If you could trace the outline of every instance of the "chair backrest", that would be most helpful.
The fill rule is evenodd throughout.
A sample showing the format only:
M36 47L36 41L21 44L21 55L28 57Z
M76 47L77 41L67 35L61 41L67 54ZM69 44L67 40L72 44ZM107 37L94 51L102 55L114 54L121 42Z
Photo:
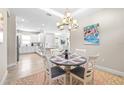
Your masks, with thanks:
M49 60L50 57L46 57L46 61L45 64L46 62L46 67L44 68L46 68L45 72L46 70L46 74L47 76L49 81L51 81L52 77L51 72L52 74L51 70L52 64Z
M84 75L84 79L85 81L92 80L93 74L93 69L89 68L88 64L89 65L90 64L86 63L84 65L85 70Z
M93 77L94 69L97 58L98 60L99 54L97 54L95 55L89 56L89 59L85 66L85 73L84 78L88 80L88 79L92 79Z
M90 65L94 68L96 61L99 57L100 56L98 52L97 54L89 56L89 62L87 63L92 64Z
M75 49L75 52L79 55L86 57L86 49Z
M51 72L52 62L51 64L50 59L52 55L51 51L47 51L46 54L45 60L46 58L45 65L45 70L49 76L51 76Z
M60 54L61 52L57 49L51 49L51 52L52 56L55 56Z

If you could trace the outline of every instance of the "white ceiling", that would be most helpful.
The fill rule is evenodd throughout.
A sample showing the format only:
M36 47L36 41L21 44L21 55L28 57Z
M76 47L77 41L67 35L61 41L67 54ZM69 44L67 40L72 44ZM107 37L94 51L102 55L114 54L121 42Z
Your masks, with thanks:
M66 8L51 8L54 10L63 14L65 13ZM68 10L72 13L73 13L79 9L80 8L68 8Z
M60 21L63 16L65 9L66 8L54 8L48 9L32 8L11 8L10 11L14 13L16 16L17 29L25 31L38 32L42 29L46 29L44 30L52 32L54 31L54 32L58 30L56 26L56 23ZM88 9L88 8L86 9L73 8L69 9L69 10L75 18L80 19L78 18L82 16L79 15L84 15L88 14L93 13L96 11L101 10L99 9ZM78 21L80 21L79 19ZM43 25L44 23L44 27Z

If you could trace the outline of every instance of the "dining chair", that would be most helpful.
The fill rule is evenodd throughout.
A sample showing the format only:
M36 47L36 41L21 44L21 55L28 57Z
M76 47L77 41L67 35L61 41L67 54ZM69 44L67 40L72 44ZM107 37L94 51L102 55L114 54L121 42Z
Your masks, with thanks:
M79 55L80 56L85 57L87 60L88 62L89 57L88 57L86 52L88 51L85 49L75 49L75 53ZM82 67L84 65L83 63ZM74 66L73 68L75 68Z
M75 68L70 71L71 72L70 75L70 82L72 85L72 78L75 78L80 81L84 84L86 84L90 82L94 83L94 66L96 61L99 56L97 55L93 55L95 56L90 56L87 63L86 63L82 66L75 67Z
M58 50L60 49L51 49L51 54L54 56L61 54L62 53Z
M94 54L96 55L91 55L89 56L89 60L88 65L89 69L92 69L93 70L92 77L92 82L94 85L94 73L96 61L97 61L100 55L99 53Z
M52 84L52 81L56 80L60 80L58 79L63 78L64 80L63 81L64 83L62 84L65 84L65 71L61 68L58 66L53 66L51 62L50 61L51 54L49 54L46 56L45 67L46 75L47 75L49 80L49 84Z
M85 57L86 55L86 51L87 53L86 49L75 49L75 51L78 55L83 56Z

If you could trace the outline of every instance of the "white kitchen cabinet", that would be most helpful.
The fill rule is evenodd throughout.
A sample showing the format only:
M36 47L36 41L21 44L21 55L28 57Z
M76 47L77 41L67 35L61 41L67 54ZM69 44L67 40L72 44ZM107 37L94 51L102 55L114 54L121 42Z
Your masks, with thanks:
M32 53L36 52L37 48L36 46L24 46L20 47L20 54L27 53Z

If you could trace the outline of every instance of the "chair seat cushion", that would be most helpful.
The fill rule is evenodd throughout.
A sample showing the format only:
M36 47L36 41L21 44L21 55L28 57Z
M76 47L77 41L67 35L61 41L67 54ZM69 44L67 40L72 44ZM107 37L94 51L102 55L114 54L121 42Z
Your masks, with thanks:
M57 66L55 66L51 68L51 77L54 78L61 75L65 74L65 71L61 68Z
M78 76L79 77L84 79L85 68L83 67L77 66L79 67L75 67L75 68L71 70L71 74L72 73Z

